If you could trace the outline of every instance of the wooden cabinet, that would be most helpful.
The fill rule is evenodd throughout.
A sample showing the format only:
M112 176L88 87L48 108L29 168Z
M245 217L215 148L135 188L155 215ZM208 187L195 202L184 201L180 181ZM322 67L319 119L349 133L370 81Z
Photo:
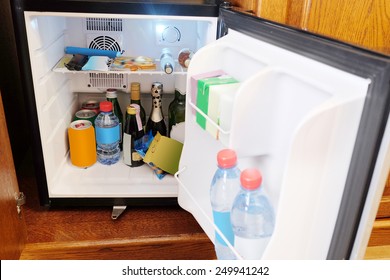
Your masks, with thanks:
M390 1L386 0L357 0L353 1L345 0L329 0L323 1L315 0L259 0L255 1L251 0L232 0L232 4L251 12L260 17L308 31L319 34L383 53L390 54Z
M24 246L24 244L26 237L26 227L24 218L21 214L19 217L16 205L16 198L19 193L18 185L10 144L5 118L1 92L0 95L0 173L0 254L0 259L18 259Z

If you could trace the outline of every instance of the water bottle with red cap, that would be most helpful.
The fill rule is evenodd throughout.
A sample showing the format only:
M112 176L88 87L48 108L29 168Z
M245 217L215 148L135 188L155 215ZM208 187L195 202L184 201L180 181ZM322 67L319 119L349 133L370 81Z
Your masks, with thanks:
M262 187L262 175L258 169L250 168L243 171L240 177L241 188L234 201L231 213L231 221L234 233L235 247L236 250L243 259L261 259L261 258L274 230L275 218L273 208Z
M97 157L99 162L105 165L109 165L114 164L119 161L120 155L120 150L119 146L120 136L121 130L120 132L119 120L112 110L112 103L109 101L101 101L100 104L100 113L95 120L95 128L97 148Z
M233 246L234 244L234 236L231 225L230 218L230 213L233 201L239 190L240 186L239 178L240 172L237 166L237 157L235 151L230 149L222 149L217 155L217 159L218 167L212 180L210 191L211 207L212 205L214 223L226 238L229 243ZM215 234L216 238L214 243L217 257L219 259L235 259L235 256L221 235L216 230Z

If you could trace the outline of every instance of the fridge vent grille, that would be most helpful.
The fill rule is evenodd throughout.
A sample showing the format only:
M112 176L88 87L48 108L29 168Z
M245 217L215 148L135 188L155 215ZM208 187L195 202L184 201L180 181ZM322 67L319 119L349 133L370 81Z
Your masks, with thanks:
M122 19L110 18L87 18L86 21L86 27L87 31L114 31L118 32L119 31L121 32L123 29L123 24Z
M91 40L91 41L89 45L89 48L96 49L104 50L121 51L121 48L118 42L113 38L109 36L98 36Z
M109 74L105 73L89 73L89 87L104 88L126 88L127 81L126 83L125 78L124 74L120 74L110 73Z

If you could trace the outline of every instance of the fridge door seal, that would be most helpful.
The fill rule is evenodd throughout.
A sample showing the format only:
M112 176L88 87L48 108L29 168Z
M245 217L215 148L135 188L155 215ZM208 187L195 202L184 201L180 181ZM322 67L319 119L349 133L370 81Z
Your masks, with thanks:
M349 259L357 232L362 214L374 169L390 110L390 60L387 56L346 44L327 38L257 18L248 14L243 14L232 9L220 9L220 19L228 28L252 37L318 61L333 67L371 80L364 106L345 187L337 220L327 258L332 259Z

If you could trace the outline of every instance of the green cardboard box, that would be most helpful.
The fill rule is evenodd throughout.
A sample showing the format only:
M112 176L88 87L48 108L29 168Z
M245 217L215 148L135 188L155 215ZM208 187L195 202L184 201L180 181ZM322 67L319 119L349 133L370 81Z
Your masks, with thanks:
M210 87L214 85L220 85L225 84L238 83L238 81L232 77L228 75L224 75L222 76L214 77L202 79L198 80L197 102L197 106L203 113L207 115L208 114L209 100L209 95ZM201 127L206 130L206 118L203 116L198 112L196 114L196 121L199 125Z

